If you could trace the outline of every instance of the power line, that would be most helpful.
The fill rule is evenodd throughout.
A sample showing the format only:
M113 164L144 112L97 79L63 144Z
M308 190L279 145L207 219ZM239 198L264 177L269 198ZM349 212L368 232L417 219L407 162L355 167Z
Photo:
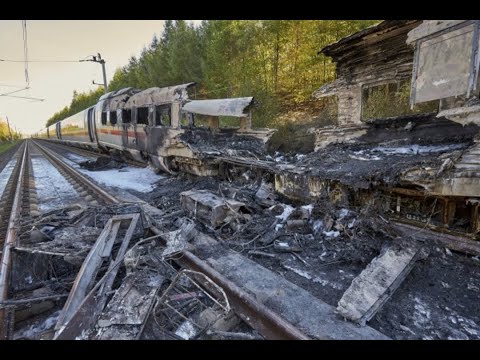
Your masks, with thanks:
M24 87L26 88L23 88L9 92L1 94L0 95L1 96L5 96L15 93L29 89L29 87Z
M24 88L24 86L20 86L16 85L6 84L0 83L0 87L9 87L20 88Z
M27 63L49 63L68 62L79 62L82 60L28 60ZM15 63L19 62L23 63L26 61L24 60L18 60L4 59L0 59L0 61L7 62L15 62Z
M1 96L17 98L27 99L39 101L44 101L45 99L30 97L19 96L9 95L0 95Z

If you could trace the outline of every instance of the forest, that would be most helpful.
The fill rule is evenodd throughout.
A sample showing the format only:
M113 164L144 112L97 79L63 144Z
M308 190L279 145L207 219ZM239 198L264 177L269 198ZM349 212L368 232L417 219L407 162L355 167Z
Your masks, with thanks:
M205 20L198 26L184 20L167 20L160 37L154 36L149 46L144 48L139 57L131 57L127 65L116 70L112 80L108 83L108 92L127 87L142 89L153 87L164 87L193 81L197 83L197 91L195 95L196 99L254 96L259 104L253 114L253 125L257 127L270 127L277 128L286 123L279 123L279 115L308 103L314 90L335 78L335 67L331 60L318 52L323 47L357 31L378 23L378 20ZM103 87L85 93L74 91L71 103L53 115L47 122L47 126L76 113L96 103L103 92Z
M1 118L0 119L0 144L10 140L13 141L20 139L23 135L11 128L10 127L7 121Z

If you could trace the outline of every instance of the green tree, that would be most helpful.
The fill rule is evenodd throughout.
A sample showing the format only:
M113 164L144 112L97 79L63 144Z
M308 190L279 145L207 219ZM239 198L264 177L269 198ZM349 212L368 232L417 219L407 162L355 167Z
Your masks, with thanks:
M377 20L205 20L197 27L183 20L167 20L159 37L153 35L150 45L144 48L138 58L133 56L125 66L116 70L109 84L109 92L126 87L132 87L140 89L169 86L193 81L198 83L198 98L213 98L247 96L255 96L260 105L254 113L254 126L277 126L276 119L278 114L303 103L310 98L312 92L325 83L332 81L335 77L335 68L330 59L318 53L321 48L354 32L361 30L378 22ZM94 104L102 94L101 87L97 90L84 93L74 92L71 104L53 115L47 122L51 124Z

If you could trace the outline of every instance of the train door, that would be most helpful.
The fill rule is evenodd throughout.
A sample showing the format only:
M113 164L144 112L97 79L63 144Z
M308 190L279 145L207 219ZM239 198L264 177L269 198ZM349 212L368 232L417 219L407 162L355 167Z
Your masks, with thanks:
M171 126L171 104L163 104L154 106L153 119L153 126L149 129L147 143L147 149L148 153L152 154L156 154L158 148L163 146L165 138L168 136L169 130Z
M132 139L135 138L130 135L132 113L131 109L118 109L117 112L117 116L120 120L122 132L122 146L125 148L129 148L134 147L132 143Z
M96 142L96 133L95 128L96 130L95 123L95 112L93 107L89 109L87 115L87 121L88 131L89 137L91 142Z
M153 111L154 110L150 111L150 107L137 107L136 110L135 138L136 145L136 149L143 152L147 151L147 142L148 132L150 128L150 124Z
M56 132L57 138L61 140L62 136L61 138L61 123L59 122L57 123L56 124Z

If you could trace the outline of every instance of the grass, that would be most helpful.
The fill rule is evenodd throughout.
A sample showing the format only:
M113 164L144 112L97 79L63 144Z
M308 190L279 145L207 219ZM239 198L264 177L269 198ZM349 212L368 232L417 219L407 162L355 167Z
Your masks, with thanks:
M2 154L14 146L19 140L17 140L12 143L8 141L4 142L0 144L0 154Z

